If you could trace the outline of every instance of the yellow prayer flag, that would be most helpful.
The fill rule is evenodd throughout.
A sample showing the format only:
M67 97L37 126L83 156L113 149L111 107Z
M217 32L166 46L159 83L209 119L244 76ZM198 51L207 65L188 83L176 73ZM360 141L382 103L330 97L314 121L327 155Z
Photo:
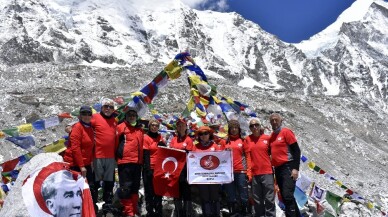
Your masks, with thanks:
M232 104L234 103L232 99L230 98L226 98L225 96L227 103Z
M200 100L201 104L205 106L209 104L209 101L206 99L202 97L200 97Z
M215 101L216 104L218 104L222 101L220 100L216 97L216 96L212 96L214 101Z
M43 150L47 153L52 152L59 153L65 150L66 148L64 144L65 143L65 139L58 139L60 140L56 141L49 145L43 148Z
M196 88L191 88L191 95L194 96L199 96L199 94L198 90L194 89Z
M143 96L143 93L139 91L138 91L131 93L131 96Z
M0 139L6 138L4 137L6 136L5 133L3 131L0 131Z
M367 203L367 207L370 209L373 209L374 208L373 203L372 204L369 200Z
M194 103L193 97L190 97L190 99L187 104L187 108L190 112L191 111L193 110L195 106L195 101Z
M192 86L194 86L201 83L201 80L199 76L197 75L190 75L189 77L191 85Z
M196 108L196 112L199 117L203 117L206 116L206 111L202 111L198 108Z
M151 109L150 112L151 110L151 114L156 115L154 114L158 114L158 111L155 109Z
M164 69L166 72L169 71L173 70L174 68L178 66L178 61L174 60L172 61L168 64L166 65Z
M335 183L339 186L341 187L343 184L341 181L337 180Z
M30 123L28 124L21 125L17 127L19 132L22 133L27 133L32 132L33 128L32 124Z
M183 67L180 67L178 66L174 68L170 71L166 71L167 74L170 79L173 80L179 78L181 75L182 70L183 72Z
M314 162L308 162L308 166L310 169L314 169L315 165L316 166Z

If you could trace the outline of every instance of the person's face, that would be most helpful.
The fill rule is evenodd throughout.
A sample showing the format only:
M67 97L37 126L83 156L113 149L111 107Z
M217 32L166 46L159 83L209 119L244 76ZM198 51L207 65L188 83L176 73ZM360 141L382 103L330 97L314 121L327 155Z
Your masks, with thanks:
M103 105L101 110L105 116L109 116L107 117L111 116L114 111L114 106L110 104L107 104Z
M81 189L77 186L72 187L74 188L69 189L65 189L61 188L57 189L57 193L55 197L51 199L46 200L46 202L47 206L52 214L57 217L81 217L82 209L82 194Z
M205 142L209 141L210 137L210 133L207 131L203 132L198 133L198 137L201 141Z
M177 131L179 135L185 135L186 133L187 127L185 123L181 122L177 122Z
M256 120L252 120L251 122L250 120L249 127L249 128L253 135L257 136L260 135L260 125Z
M159 124L155 122L154 122L152 123L151 123L149 127L150 129L149 130L153 133L154 133L158 132L159 128Z
M229 130L230 134L231 135L238 135L239 133L239 127L233 126L232 127L231 126Z
M92 116L92 112L81 112L80 115L81 122L82 121L85 123L90 123L91 121Z
M66 133L70 133L72 129L72 127L73 126L69 125L65 127L65 131Z
M137 117L137 116L136 112L132 111L129 111L126 117L128 118L126 118L129 123L132 123L136 121Z
M278 115L271 115L270 118L270 122L272 129L273 130L275 131L276 130L281 126L282 122L282 120L280 116Z

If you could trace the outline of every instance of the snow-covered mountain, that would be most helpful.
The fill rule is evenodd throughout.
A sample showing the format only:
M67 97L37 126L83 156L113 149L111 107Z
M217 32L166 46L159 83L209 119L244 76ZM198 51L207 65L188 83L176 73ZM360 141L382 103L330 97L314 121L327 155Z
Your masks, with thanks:
M191 9L177 0L49 0L0 0L0 92L3 97L0 101L0 129L17 126L21 124L57 114L62 111L71 111L83 104L92 104L103 96L113 97L128 94L139 89L153 78L176 53L189 49L197 62L218 88L218 92L251 105L265 124L269 113L276 111L282 113L286 120L286 125L292 128L298 136L303 153L351 188L388 209L388 148L388 109L387 105L388 65L388 7L386 1L358 0L330 27L308 40L299 44L289 44L264 31L256 24L235 13L224 13ZM182 112L189 96L187 84L181 80L171 82L154 102L161 112ZM1 140L0 163L18 156L24 151L9 142ZM40 145L48 144L63 134L63 129L58 127L34 134ZM322 186L341 195L345 192L312 173L305 165L301 168ZM357 17L348 15L357 13ZM372 216L376 213L370 210Z

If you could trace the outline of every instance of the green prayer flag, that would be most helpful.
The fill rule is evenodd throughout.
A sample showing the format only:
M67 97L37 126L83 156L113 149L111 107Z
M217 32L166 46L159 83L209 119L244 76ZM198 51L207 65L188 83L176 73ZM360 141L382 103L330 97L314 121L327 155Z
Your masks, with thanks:
M183 111L181 115L183 116L181 117L185 117L185 118L189 116L190 116L190 112L187 107L187 105L184 111Z
M336 217L334 215L329 212L325 211L324 213L324 217Z
M314 171L318 172L322 169L320 167L316 166L313 168Z
M326 198L325 198L327 201L332 207L335 211L337 213L339 213L339 206L342 198L339 196L329 191L326 191Z
M14 136L19 136L19 132L17 127L13 127L15 128L3 129L2 131L8 135L11 136L16 137Z

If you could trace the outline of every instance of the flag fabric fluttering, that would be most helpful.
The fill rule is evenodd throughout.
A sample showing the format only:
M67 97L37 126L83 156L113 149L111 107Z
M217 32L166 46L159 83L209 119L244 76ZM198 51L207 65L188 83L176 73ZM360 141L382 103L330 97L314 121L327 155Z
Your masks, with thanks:
M303 206L307 203L308 199L307 195L298 187L297 186L295 187L294 196L296 201L299 209L303 208Z
M174 149L163 147L159 147L156 154L156 161L154 169L154 177L153 182L154 190L156 195L178 198L180 194L179 189L179 177L185 164L186 160L186 152L181 150Z

